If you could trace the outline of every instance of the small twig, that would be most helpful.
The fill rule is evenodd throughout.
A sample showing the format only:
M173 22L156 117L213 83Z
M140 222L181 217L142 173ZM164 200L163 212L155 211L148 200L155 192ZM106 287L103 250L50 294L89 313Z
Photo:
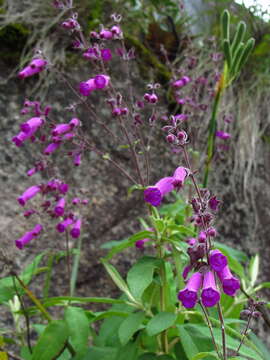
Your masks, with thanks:
M222 311L222 309L219 301L217 307L218 308L218 312L221 325L222 338L223 356L223 360L227 360L227 356L226 339L226 335L224 321Z
M253 307L252 311L251 311L249 316L248 319L246 327L243 333L242 332L242 337L239 345L237 350L236 351L236 356L238 355L241 347L247 334L248 330L250 326L251 318L252 320L252 315L254 307Z
M68 231L65 231L65 235L66 243L65 241L66 249L66 261L68 277L68 281L70 284L71 274L71 269L70 258L69 241Z
M213 344L219 357L222 359L222 356L220 352L217 344L214 337L212 325L207 312L203 305L201 301L199 301L199 305L200 305L203 311L208 327L210 331L211 336Z

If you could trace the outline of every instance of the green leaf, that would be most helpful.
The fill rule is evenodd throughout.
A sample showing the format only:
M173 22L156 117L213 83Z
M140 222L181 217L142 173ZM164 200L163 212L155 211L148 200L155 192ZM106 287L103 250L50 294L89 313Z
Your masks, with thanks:
M139 348L138 344L135 341L134 343L130 342L123 347L119 348L115 358L115 360L137 360L137 359Z
M190 333L191 337L194 333L194 331L198 331L204 336L208 334L208 335L210 339L210 332L208 327L207 326L198 324L194 325L190 324L186 324L186 325L177 326L179 327L184 326L186 330ZM249 347L243 344L240 350L240 355L246 356L252 358L250 359L259 360L263 360L263 358L260 353L258 349L258 351L256 351ZM228 348L232 350L236 350L239 345L239 339L236 339L232 337L226 332L226 344ZM222 339L221 330L219 329L213 328L213 332L216 343L220 346L222 346Z
M259 256L257 253L251 260L249 266L249 273L251 281L251 286L253 287L255 284L258 277L259 269Z
M140 299L142 295L145 290L151 283L153 279L154 269L161 265L161 260L153 257L142 257L129 271L127 277L127 282L132 293L135 298Z
M239 65L242 55L244 51L244 47L245 47L244 43L241 42L238 46L236 50L232 61L232 65L230 71L233 76L236 76L237 74L237 69L239 69Z
M199 353L199 351L196 345L193 341L192 335L187 331L186 331L184 326L180 325L181 326L178 325L177 327L179 331L179 335L181 342L182 345L186 355L187 356L189 360L192 360L195 355Z
M80 297L64 296L60 296L58 297L53 297L43 302L43 306L48 307L57 305L62 306L67 304L67 303L71 304L82 303L80 304L87 303L99 303L118 304L122 304L126 303L126 301L118 299L114 299L101 297Z
M126 345L130 339L131 339L134 334L140 327L145 315L143 312L138 312L130 315L123 321L119 328L118 334L119 336L120 341L122 345Z
M212 358L219 360L219 357L215 354L217 353L209 352L201 352L199 353L192 358L192 360L199 360L210 356Z
M139 360L157 360L157 355L154 353L145 353L141 355L140 355L138 359Z
M137 233L132 236L131 237L120 242L114 246L112 247L111 251L107 254L105 258L106 260L110 260L114 255L134 245L136 241L146 238L151 238L152 235L153 237L153 232L145 230Z
M254 38L250 38L247 42L245 46L239 62L236 69L236 73L238 73L247 61L249 57L253 50L255 44L255 40Z
M55 320L50 323L46 328L38 340L33 352L32 360L45 360L52 359L61 352L64 347L69 336L69 331L66 322L62 320Z
M230 14L228 10L226 9L225 9L222 14L221 17L221 21L222 37L223 39L230 40Z
M236 249L229 246L216 241L215 242L215 247L222 251L224 250L225 252L230 254L230 256L234 258L234 259L244 263L248 261L248 256L242 251Z
M240 21L237 26L236 32L232 44L231 49L233 57L234 55L234 54L239 44L243 41L245 34L246 30L246 26L245 22L241 21Z
M43 257L46 253L47 252L44 252L35 257L31 264L28 265L21 274L20 277L22 281L26 284L28 284L36 273L38 269L38 266Z
M151 319L148 323L146 327L146 330L149 336L153 336L156 335L170 327L174 324L177 318L177 315L172 313L166 312L160 312Z
M70 340L71 344L76 350L79 354L83 354L87 349L88 342L88 338L90 334L89 322L87 317L83 309L78 307L69 307L65 309L64 317L69 328Z
M131 301L136 302L130 291L130 290L125 282L117 270L110 264L104 259L101 260L106 270L114 282L118 287L118 288L126 294Z
M117 350L116 348L110 347L102 347L92 346L87 352L84 357L78 356L77 355L74 359L73 357L72 360L114 360L116 356Z
M231 69L232 63L232 56L230 46L229 40L226 40L226 38L223 42L223 50L225 57L228 67L229 71Z

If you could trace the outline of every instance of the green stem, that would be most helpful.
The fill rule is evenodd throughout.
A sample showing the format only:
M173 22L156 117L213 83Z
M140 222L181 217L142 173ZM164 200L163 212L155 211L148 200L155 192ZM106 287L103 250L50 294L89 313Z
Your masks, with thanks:
M78 252L74 257L74 259L71 276L70 283L70 296L74 296L74 292L76 287L76 283L78 274L79 265L81 253L82 241L82 237L80 237L78 243L78 249L77 247Z
M45 280L44 288L43 292L43 296L46 300L48 298L49 292L51 281L53 265L55 255L54 254L50 254L49 256L48 263L47 265L48 269Z
M209 130L207 144L207 157L205 165L204 179L203 183L203 187L206 187L208 182L208 178L210 170L210 168L214 153L215 137L215 135L217 127L217 122L216 120L218 112L218 109L221 97L222 92L222 88L219 88L215 96L212 113L209 126Z

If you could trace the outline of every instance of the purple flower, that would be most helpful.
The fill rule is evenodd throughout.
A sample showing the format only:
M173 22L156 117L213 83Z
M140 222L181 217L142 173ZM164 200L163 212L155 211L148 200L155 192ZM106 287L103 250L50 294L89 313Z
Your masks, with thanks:
M105 61L110 61L112 57L112 55L110 49L102 49L101 52L101 56L104 62Z
M65 231L67 227L73 223L73 220L72 219L68 217L69 218L67 218L63 221L57 224L56 227L57 231L61 233Z
M54 213L58 216L62 216L64 213L65 204L65 200L66 199L62 198L59 200L58 201L54 209Z
M42 118L38 117L34 117L25 122L20 125L21 130L25 133L27 134L29 133L33 134L44 122L44 120Z
M64 124L59 124L55 126L55 127L52 131L52 135L55 136L57 136L67 132L71 130L72 126L71 128L70 124L62 123Z
M209 307L215 306L218 301L220 300L220 294L216 286L214 274L212 271L208 271L204 274L203 285L203 290L201 296L202 302L204 306Z
M40 186L31 186L18 198L17 199L20 205L24 206L28 200L29 200L37 194L41 190Z
M61 183L58 187L59 192L63 194L67 193L69 189L69 185L65 183Z
M165 177L158 181L155 185L144 190L144 200L149 203L153 206L159 206L161 203L163 196L174 189L173 183L174 179L173 177Z
M198 238L199 243L205 243L207 238L207 235L205 231L200 231Z
M109 85L110 77L106 75L100 74L102 75L96 75L94 79L94 82L97 89L103 89Z
M112 32L114 36L118 37L122 35L122 31L119 25L115 25L111 27L111 32Z
M81 94L85 96L89 96L91 92L97 88L95 82L94 78L91 78L85 82L81 82L79 86L79 90Z
M220 131L216 131L215 136L220 138L224 140L226 140L230 138L231 138L231 134L230 134L226 132Z
M175 88L180 88L188 84L191 80L188 76L183 76L182 78L178 80L173 82L172 86Z
M221 281L224 293L230 296L234 296L239 288L240 288L240 283L239 279L238 279L232 275L228 265L226 265L222 270L217 273L220 280Z
M80 203L81 201L81 199L79 198L73 198L72 203L72 204L76 205Z
M192 268L192 267L191 265L188 265L183 269L182 276L185 281L187 277Z
M28 232L25 233L21 238L16 240L15 243L17 248L22 249L23 249L24 246L34 238L39 235L43 228L41 224L37 224L33 229L32 231Z
M151 239L149 238L144 238L146 239L142 239L135 242L135 244L136 248L141 249L145 248L144 247L144 244L149 241L151 241Z
M107 40L112 39L113 35L112 31L111 31L107 29L104 29L100 31L99 35L101 39L105 39Z
M70 235L74 238L78 238L80 235L81 223L81 219L78 219L75 223L73 227L70 232Z
M49 155L55 151L56 150L57 150L61 143L62 142L54 142L52 143L51 143L45 148L43 152L45 155Z
M211 210L216 211L218 210L219 205L221 201L216 198L218 197L214 196L210 198L208 202L208 205Z
M210 265L212 269L218 272L222 270L228 263L227 258L224 254L217 249L216 250L212 250L209 255L209 259Z
M26 133L22 131L17 135L12 138L12 142L14 142L14 144L18 147L20 147L24 141L32 136L35 131L35 129L33 129L28 133Z
M193 308L196 304L198 300L198 292L201 286L202 282L202 274L199 272L195 272L190 278L187 283L186 287L178 293L178 298L182 303L183 306L187 308Z
M76 153L73 158L73 162L75 166L79 166L81 163L81 153Z
M75 127L79 126L80 124L80 120L77 118L73 118L69 123L70 127L73 129Z
M48 62L43 59L39 58L35 59L33 59L28 66L23 69L23 70L19 72L18 76L22 79L33 75L42 71L47 63Z
M174 188L181 189L187 176L189 175L189 171L185 168L183 167L178 167L175 171L173 175L173 184Z

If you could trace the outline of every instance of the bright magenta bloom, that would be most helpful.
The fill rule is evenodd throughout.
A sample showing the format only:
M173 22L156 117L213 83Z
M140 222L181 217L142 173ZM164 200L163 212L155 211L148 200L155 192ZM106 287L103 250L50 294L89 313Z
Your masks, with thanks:
M159 206L161 203L163 196L168 193L174 189L173 183L174 179L173 177L165 177L158 181L155 185L144 190L144 200L149 203L153 206Z
M230 296L234 296L239 288L240 288L240 283L239 279L238 279L232 275L230 270L228 266L225 266L221 271L217 273L220 280L221 281L224 293Z
M18 198L17 199L20 205L24 206L28 200L35 196L41 190L40 186L34 186L30 187Z
M79 126L80 124L80 120L77 118L73 118L69 123L70 127L73 129L75 127Z
M56 227L57 231L61 233L65 231L67 227L73 223L73 220L72 219L68 217L69 218L67 218L63 221L59 223L58 223Z
M209 307L215 306L218 301L220 300L220 294L216 286L214 274L212 271L208 271L204 274L203 285L203 290L201 296L202 302L204 306Z
M175 188L180 189L183 187L184 183L184 182L186 178L189 174L189 173L186 168L182 167L178 167L175 171L173 175L173 184Z
M66 124L65 123L61 124L56 125L56 127L52 130L52 134L53 136L57 136L67 132L71 130L73 128L69 125L71 124Z
M29 133L33 134L44 122L45 121L41 118L37 117L34 117L21 124L20 127L23 132L27 134Z
M103 74L99 75L96 75L94 79L94 82L97 89L103 89L109 85L110 77L106 75L102 75Z
M174 82L173 82L172 86L176 88L180 88L188 84L191 80L188 76L183 76L182 78Z
M85 96L89 96L91 92L97 88L95 83L94 78L91 78L85 82L81 82L79 88L80 93Z
M65 199L63 198L61 198L57 203L54 209L54 213L58 216L62 216L64 214L65 208Z
M202 274L199 272L195 272L190 278L187 283L186 287L178 293L178 298L182 303L183 306L187 308L193 308L196 304L198 300L198 292L201 286L202 282Z
M80 235L81 224L81 220L79 218L75 223L73 227L70 232L71 236L74 238L78 238Z
M209 255L209 259L210 265L212 269L218 272L223 270L222 269L228 264L227 257L223 254L217 248L216 250L212 250Z
M43 152L45 155L49 155L55 151L56 150L57 150L61 143L62 142L54 142L52 143L51 143L45 148Z
M41 224L37 224L33 229L32 231L28 232L25 233L21 238L16 240L15 243L18 249L23 249L24 246L34 238L39 235L43 228Z
M33 75L42 71L47 63L47 61L43 59L39 58L35 59L33 59L27 67L26 67L21 71L20 71L18 76L22 79Z

